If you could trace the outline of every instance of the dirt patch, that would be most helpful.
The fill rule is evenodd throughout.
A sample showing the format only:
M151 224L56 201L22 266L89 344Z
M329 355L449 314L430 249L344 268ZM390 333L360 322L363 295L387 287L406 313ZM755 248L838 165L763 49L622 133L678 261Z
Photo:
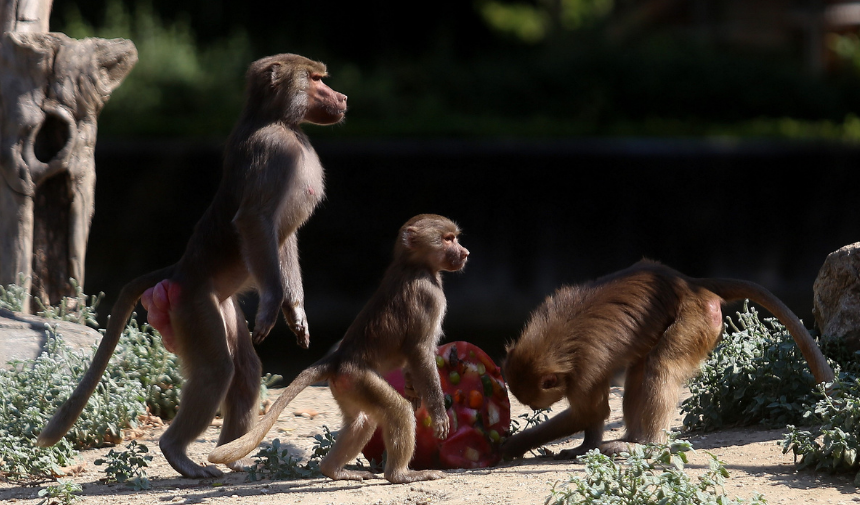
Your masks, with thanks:
M276 503L328 504L483 504L543 504L553 483L583 470L583 464L532 457L502 464L492 469L450 471L444 480L392 486L383 479L360 482L338 482L323 478L289 481L246 482L246 474L227 471L223 478L199 480L181 478L165 461L156 443L164 427L147 429L139 441L150 448L153 459L147 471L153 488L147 491L134 491L122 485L102 483L104 466L94 466L92 461L107 454L108 448L84 451L81 455L82 473L71 478L83 486L83 503L89 505L175 503L229 503L233 505L250 505ZM689 473L693 474L707 467L707 460L702 451L710 451L725 463L731 475L725 486L727 495L747 498L761 492L771 504L804 504L809 503L860 504L860 490L852 485L853 476L834 476L795 470L791 454L782 454L781 446L784 430L745 428L687 436L699 452L690 456ZM334 431L340 427L339 410L326 387L311 387L298 396L283 414L266 440L277 438L298 457L308 458L316 434L321 434L324 424ZM27 487L0 482L0 503L36 504L40 487ZM192 459L203 462L217 440L219 430L217 421L189 448ZM611 398L612 415L607 425L607 440L622 435L620 389L614 389ZM582 437L573 437L547 446L553 450L575 447ZM530 410L513 400L512 417ZM677 415L672 426L679 427L682 419ZM317 412L315 416L306 415L310 411ZM306 416L293 415L304 411Z

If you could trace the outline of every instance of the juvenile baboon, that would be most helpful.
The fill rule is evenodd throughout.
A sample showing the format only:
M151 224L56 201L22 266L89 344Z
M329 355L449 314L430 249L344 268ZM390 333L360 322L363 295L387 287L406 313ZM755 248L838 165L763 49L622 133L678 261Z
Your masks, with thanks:
M183 387L179 412L159 441L162 452L173 468L186 477L202 478L222 475L216 467L195 465L186 455L186 446L204 431L220 406L224 419L219 445L239 437L250 428L258 395L261 367L243 314L234 295L243 290L256 289L260 296L253 337L254 342L262 342L275 323L281 309L302 348L310 345L297 252L296 232L323 197L323 168L299 123L308 122L325 125L340 123L346 110L346 96L334 91L321 81L327 75L325 65L297 55L283 54L263 58L251 64L246 76L246 105L226 145L222 179L213 201L196 226L182 258L176 264L142 276L124 286L113 309L106 332L91 365L69 400L62 406L39 435L38 444L46 447L57 442L73 425L102 376L128 318L141 294L159 283L158 289L147 292L146 299L154 324L164 331L165 345L180 356L187 380Z
M628 443L664 442L672 409L676 407L680 389L719 340L723 329L721 302L747 298L761 304L787 327L807 360L817 383L831 381L834 373L801 322L776 296L757 284L740 280L691 278L658 263L642 261L626 269L583 285L562 287L535 310L517 342L509 344L503 368L510 390L519 401L533 408L546 408L566 397L571 407L549 420L510 438L501 448L507 457L517 457L550 441L584 431L584 442L579 447L561 452L556 458L572 458L598 447L606 454L628 451ZM623 406L626 436L619 440L602 443L604 423L609 414L609 382L615 371L626 367Z
M441 324L446 308L440 271L458 271L464 267L469 253L458 241L459 227L445 217L434 215L420 215L411 219L401 227L395 244L393 261L387 270L378 289L348 329L339 347L331 354L316 362L297 376L276 401L265 417L251 430L239 439L216 448L209 456L210 462L223 463L240 459L257 447L286 405L301 391L312 383L326 379L343 415L343 426L332 449L320 464L321 471L330 478L358 480L375 477L372 473L346 470L343 466L356 457L372 436L377 425L381 426L387 454L384 475L392 484L442 478L445 473L438 471L410 471L407 466L413 455L415 440L415 422L411 403L402 397L380 375L402 367L409 377L415 393L424 400L431 415L435 435L442 440L447 437L449 423L437 370L435 351L442 335Z

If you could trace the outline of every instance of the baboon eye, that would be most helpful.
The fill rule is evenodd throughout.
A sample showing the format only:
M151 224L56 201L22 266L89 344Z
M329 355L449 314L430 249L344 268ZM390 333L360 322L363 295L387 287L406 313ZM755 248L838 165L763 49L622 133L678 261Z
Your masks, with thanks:
M550 389L556 386L558 381L557 376L553 375L543 376L541 383L541 389Z

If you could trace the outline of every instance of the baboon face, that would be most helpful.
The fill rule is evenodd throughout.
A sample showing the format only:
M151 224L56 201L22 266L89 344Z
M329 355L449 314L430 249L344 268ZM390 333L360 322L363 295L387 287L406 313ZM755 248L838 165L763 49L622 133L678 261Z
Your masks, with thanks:
M311 72L308 79L308 86L306 91L308 102L308 108L304 118L305 122L320 125L330 125L338 123L342 121L345 115L347 108L347 96L334 90L322 81L325 75L318 72Z

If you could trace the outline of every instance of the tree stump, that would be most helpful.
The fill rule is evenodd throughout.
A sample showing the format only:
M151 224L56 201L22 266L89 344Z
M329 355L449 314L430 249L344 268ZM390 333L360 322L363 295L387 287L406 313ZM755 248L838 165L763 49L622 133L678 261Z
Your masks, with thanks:
M72 39L63 34L32 31L6 31L0 39L0 183L0 286L18 282L20 273L24 275L24 285L31 294L39 297L47 304L57 304L62 297L74 294L69 278L83 285L86 247L94 207L95 175L94 151L97 133L97 117L103 106L137 61L137 52L133 42L123 39Z

